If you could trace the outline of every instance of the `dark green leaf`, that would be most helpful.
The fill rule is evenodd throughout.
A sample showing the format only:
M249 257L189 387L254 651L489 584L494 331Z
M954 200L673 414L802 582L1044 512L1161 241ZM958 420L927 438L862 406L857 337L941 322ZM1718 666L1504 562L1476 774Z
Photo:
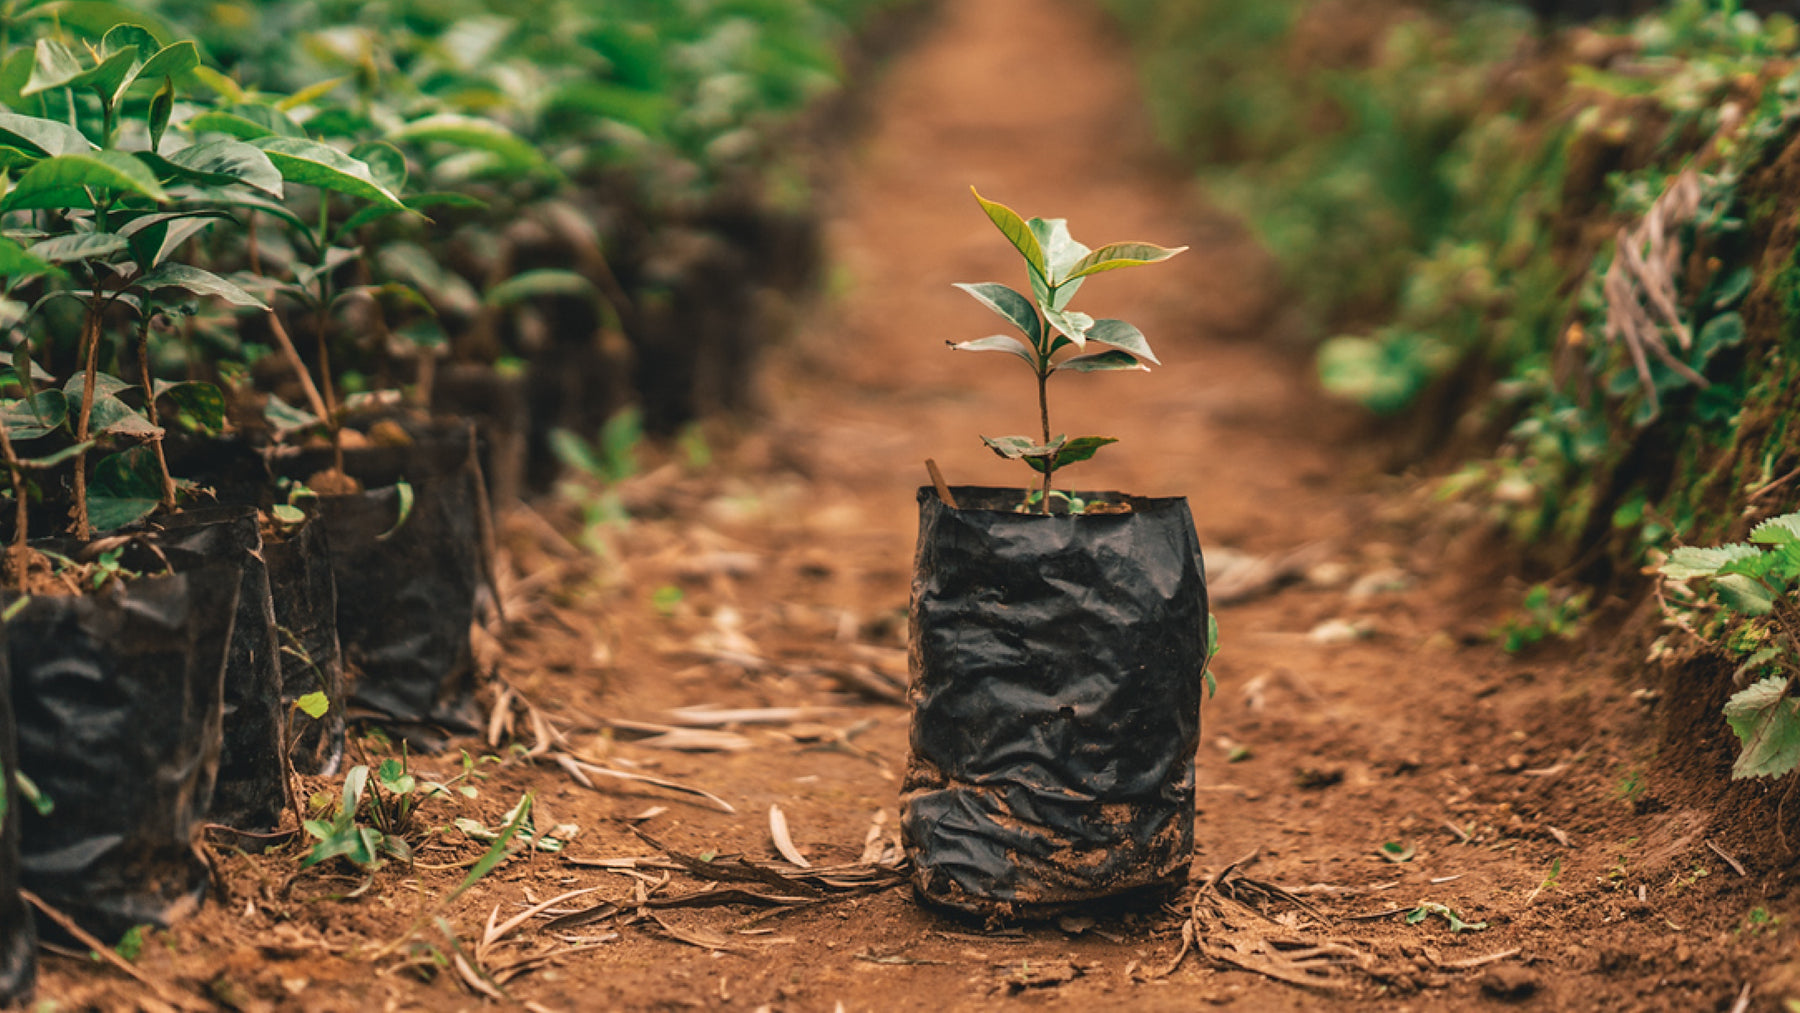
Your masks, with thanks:
M136 195L160 202L168 199L166 194L147 166L135 157L116 151L95 151L84 153L53 156L40 161L25 173L0 206L4 210L37 209L56 209L71 206L67 196L72 191L97 190ZM85 199L78 206L87 206Z
M239 140L225 139L193 145L170 154L167 160L200 181L216 187L240 182L280 200L284 197L282 173L261 149Z
M223 428L226 415L226 402L222 391L213 384L197 381L174 382L158 380L156 384L158 398L166 398L172 402L180 416L194 427L205 431L216 432Z
M1743 342L1745 335L1745 325L1741 315L1734 311L1713 316L1702 328L1696 340L1697 351L1702 364L1722 348L1735 347Z
M287 181L310 185L379 203L395 206L404 206L395 195L375 181L367 165L331 147L315 141L288 137L264 137L253 142L268 155Z
M163 83L152 98L147 115L147 123L151 138L151 152L156 153L172 116L174 92L172 79L164 78Z
M1136 358L1160 365L1159 361L1152 351L1146 339L1139 329L1125 321L1114 319L1101 319L1095 321L1087 333L1087 340L1114 346L1130 353Z
M148 439L163 435L163 429L153 425L140 413L114 395L97 395L90 418L90 434L104 434Z
M483 298L484 304L494 307L503 307L529 299L550 296L564 296L591 299L595 294L595 288L589 280L574 271L547 268L526 271L509 278L490 289Z
M1003 335L995 335L989 337L959 343L947 342L952 349L972 351L998 351L1010 353L1019 357L1035 369L1037 365L1037 358L1034 352L1022 342L1015 338Z
M133 281L133 287L149 291L177 288L199 295L219 298L233 305L268 310L268 306L232 282L204 270L179 263L166 263Z
M40 158L44 157L93 151L97 147L78 130L65 123L39 118L0 112L0 142Z
M1026 463L1042 474L1047 459L1051 468L1056 469L1091 459L1102 446L1117 442L1117 438L1101 437L1081 437L1068 440L1055 450L1053 454L1045 456L1025 456Z
M61 391L51 390L35 393L29 398L0 402L0 423L6 426L10 439L20 441L35 439L48 434L63 426L69 415L69 402Z
M162 490L160 469L153 449L147 446L137 446L105 458L96 464L88 498L89 521L97 530L108 531L133 523L152 512L159 504Z
M103 260L125 251L128 247L126 237L111 233L77 233L60 236L40 242L28 248L27 252L33 257L53 263L65 263L87 260Z
M118 232L127 237L133 260L143 269L153 268L175 253L187 241L221 220L229 220L229 216L219 211L189 211L185 212L159 212L142 215L119 227Z
M970 294L985 306L1011 323L1027 337L1034 347L1042 344L1042 324L1029 299L1007 286L997 283L956 283L956 287Z
M1090 372L1132 370L1147 370L1148 367L1139 362L1137 358L1125 351L1114 349L1101 352L1074 356L1059 363L1053 367L1054 371Z

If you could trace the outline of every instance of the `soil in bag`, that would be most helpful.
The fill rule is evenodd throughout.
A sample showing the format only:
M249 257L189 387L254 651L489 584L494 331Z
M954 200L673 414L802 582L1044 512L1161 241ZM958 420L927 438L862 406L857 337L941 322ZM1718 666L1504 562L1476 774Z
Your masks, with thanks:
M911 613L912 717L908 768L902 790L902 836L913 865L916 891L929 902L992 918L1043 916L1096 900L1183 883L1194 845L1194 766L1207 639L1207 605L1200 549L1186 501L1079 493L1082 499L1129 507L1120 512L1049 515L1016 513L1019 489L954 488L960 509L951 509L929 488L920 489L921 520Z
M313 517L292 531L265 539L264 552L274 598L275 621L281 656L281 697L289 728L290 757L296 773L327 776L337 771L345 749L345 682L337 626L337 597L328 537L323 523ZM328 705L324 714L316 719L297 706L302 697L323 692Z
M53 807L47 814L22 806L22 884L75 919L84 929L111 943L137 924L165 926L199 907L209 878L199 847L204 816L211 801L221 746L222 677L242 580L241 566L216 563L178 575L140 578L80 597L33 596L8 623L8 654L13 680L11 696L19 728L19 766Z
M344 452L344 470L366 487L362 493L321 497L318 513L329 540L337 598L337 628L353 702L391 724L417 746L430 748L440 744L427 730L434 726L463 734L475 730L474 692L479 682L470 639L478 592L485 587L482 481L468 426L416 433L414 446L378 446ZM283 473L302 478L329 467L330 454L318 451L277 462Z
M123 558L134 568L153 569L163 559L178 573L223 560L242 566L240 590L223 682L223 746L209 818L225 826L258 833L276 827L288 802L287 770L280 753L286 730L279 645L270 578L256 510L248 507L221 506L192 509L157 520L154 546L138 545Z
M35 983L37 939L33 914L19 893L21 855L20 850L21 808L25 803L17 787L15 775L17 768L17 729L10 696L10 671L6 661L4 625L0 625L0 1007L21 1003L31 995Z

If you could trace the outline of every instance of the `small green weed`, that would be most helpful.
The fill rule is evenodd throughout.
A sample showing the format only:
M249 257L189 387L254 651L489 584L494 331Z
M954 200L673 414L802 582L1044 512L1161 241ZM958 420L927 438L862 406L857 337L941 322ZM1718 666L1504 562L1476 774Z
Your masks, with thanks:
M1589 600L1588 592L1572 593L1566 590L1559 590L1542 583L1531 586L1524 599L1521 612L1507 618L1494 633L1507 653L1517 653L1553 637L1565 639L1573 637L1578 630Z
M1485 930L1489 925L1485 922L1469 922L1460 917L1452 908L1439 903L1423 902L1406 914L1404 920L1407 925L1418 925L1434 915L1444 919L1453 933Z
M1782 925L1782 918L1762 905L1756 905L1748 911L1737 930L1738 934L1761 935L1775 933Z

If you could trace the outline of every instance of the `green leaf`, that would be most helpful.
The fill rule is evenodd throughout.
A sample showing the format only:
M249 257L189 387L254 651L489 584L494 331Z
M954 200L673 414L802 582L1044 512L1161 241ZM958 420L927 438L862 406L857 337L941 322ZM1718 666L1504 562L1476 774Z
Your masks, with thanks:
M568 296L592 299L595 294L595 287L588 279L576 272L562 269L537 269L522 272L503 281L487 291L482 302L491 307L503 307L529 299L547 296Z
M126 237L110 233L76 233L55 237L35 244L26 251L33 257L53 263L65 263L90 260L104 260L128 249Z
M1027 455L1024 459L1032 469L1041 473L1046 470L1046 460L1050 469L1060 469L1065 466L1091 459L1102 446L1118 442L1117 438L1103 437L1080 437L1065 441L1048 456Z
M1764 520L1753 529L1750 535L1750 542L1771 545L1788 545L1800 543L1800 513L1790 513Z
M1774 600L1770 591L1754 580L1736 573L1712 578L1711 583L1721 602L1734 611L1748 616L1762 616L1773 612Z
M407 178L407 167L404 154L396 147L386 141L370 141L358 144L351 150L351 156L367 164L374 179L390 191L397 194L402 190Z
M287 181L314 186L382 204L404 207L394 194L376 182L366 164L322 143L305 139L286 137L264 137L253 142L266 153Z
M1029 226L1021 216L1006 205L984 199L972 185L971 191L987 216L1024 258L1032 271L1041 278L1048 278L1048 262L1041 244Z
M401 481L394 484L398 500L398 516L393 526L389 529L376 537L376 541L384 541L399 531L409 518L414 505L414 491L409 482Z
M1147 243L1128 242L1107 245L1089 254L1076 263L1063 281L1072 281L1094 274L1134 266L1157 263L1168 259L1186 250L1186 246L1170 249Z
M180 41L153 51L146 48L139 48L140 54L150 53L142 65L126 83L128 88L138 80L152 81L179 77L200 66L200 56L196 44L191 41Z
M1669 558L1660 568L1661 573L1672 579L1683 580L1698 577L1716 577L1727 564L1759 555L1763 552L1753 546L1742 544L1728 544L1717 548L1680 547L1671 551Z
M271 106L252 103L237 103L221 109L207 110L188 120L185 126L194 133L213 132L226 134L244 141L252 142L274 136L305 140L307 132L283 112Z
M17 279L39 274L62 275L62 271L49 262L34 255L12 239L0 237L0 278Z
M503 126L491 120L443 112L407 124L389 135L389 140L402 143L441 142L468 149L485 151L495 156L503 169L528 170L544 167L546 163L535 147Z
M1046 457L1058 450L1066 441L1066 437L1059 436L1048 444L1040 444L1028 437L1022 436L1007 436L996 438L981 436L983 443L1001 457L1012 460Z
M210 272L179 263L166 263L132 281L132 287L150 291L178 288L196 295L216 297L232 305L266 310L270 307L235 284Z
M113 56L130 48L140 55L156 53L161 46L154 35L141 25L125 23L112 26L104 35L99 46L98 52L101 57Z
M534 797L528 792L521 798L520 803L515 806L513 816L505 828L494 840L488 849L472 868L460 885L445 898L446 903L458 897L501 863L507 856L507 846L529 819Z
M154 450L147 446L138 446L104 458L96 465L88 496L89 522L99 531L114 530L132 523L151 513L159 504L161 496L161 474Z
M466 209L480 209L488 207L487 202L465 194L444 192L433 192L402 197L403 207L380 205L367 205L357 211L340 227L344 231L350 231L391 215L409 212L422 214L424 208L439 206Z
M39 161L26 172L0 205L0 210L47 209L90 206L84 190L100 190L118 194L132 194L162 203L169 198L144 162L122 152L104 151L59 155Z
M279 437L295 431L308 428L319 424L320 420L310 413L294 407L272 393L265 404L264 416Z
M379 784L389 792L402 795L409 794L416 788L416 779L409 773L402 762L393 758L384 759L377 769L376 777Z
M153 212L136 217L117 228L118 233L127 237L133 259L141 269L154 268L180 249L185 242L222 220L229 220L230 216L220 211L183 211L179 212Z
M1744 320L1738 312L1727 312L1713 317L1702 327L1696 341L1696 350L1702 365L1722 348L1735 347L1743 342L1746 333Z
M237 139L224 139L192 145L168 155L169 162L209 185L218 186L239 183L261 191L279 200L284 198L282 173L261 149Z
M1147 371L1148 367L1143 364L1132 354L1122 350L1112 349L1106 351L1071 357L1055 365L1053 371L1091 372L1129 370Z
M985 306L1011 323L1026 336L1034 347L1041 345L1043 339L1041 322L1029 299L1007 286L997 283L956 283L956 287L968 293Z
M94 151L97 147L78 130L68 124L52 120L0 112L0 143L23 151L37 158Z
M1087 332L1087 339L1123 349L1136 358L1160 365L1160 361L1153 353L1145 337L1138 328L1124 321L1110 318L1097 320Z
M173 109L174 92L172 79L165 78L162 85L153 96L147 114L146 121L151 137L151 154L160 149L160 144L169 124Z
M4 424L12 441L24 441L39 438L61 428L70 415L68 401L62 391L51 390L35 393L29 398L0 402L0 424Z
M115 396L111 395L97 395L90 418L90 434L114 435L148 439L163 435L163 429L153 425L140 413Z
M1026 223L1043 248L1048 268L1048 280L1054 283L1063 281L1067 272L1077 263L1091 252L1089 248L1073 239L1070 233L1065 219L1052 219L1032 218ZM1070 293L1080 286L1077 282L1069 287Z
M961 343L947 342L954 350L975 351L998 351L1010 353L1019 357L1035 370L1037 363L1037 356L1029 347L1015 338L1003 335L996 335Z
M270 512L272 517L278 524L292 526L304 523L307 517L305 511L290 504L282 503L271 505Z
M1039 304L1044 313L1045 319L1059 332L1072 341L1077 348L1084 347L1088 332L1096 323L1091 316L1079 312L1053 309Z
M226 402L223 392L214 384L198 381L173 382L159 380L155 382L157 397L170 399L178 414L195 428L209 432L218 432L224 428L226 413Z
M1786 695L1790 679L1772 675L1733 695L1723 707L1724 716L1741 743L1740 754L1733 766L1732 777L1736 779L1763 776L1780 776L1794 769L1800 761L1800 702Z

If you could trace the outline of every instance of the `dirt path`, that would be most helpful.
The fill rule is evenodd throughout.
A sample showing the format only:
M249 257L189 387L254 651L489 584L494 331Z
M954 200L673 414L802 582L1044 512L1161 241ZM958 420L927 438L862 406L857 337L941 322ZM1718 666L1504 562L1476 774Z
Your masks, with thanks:
M908 719L903 708L842 690L904 677L904 619L922 459L935 456L956 483L1013 484L1022 469L991 457L975 435L1029 431L1035 413L1029 381L1010 359L948 352L942 342L992 333L990 318L949 283L1023 278L966 191L969 183L1029 214L1066 216L1088 242L1133 238L1193 248L1167 267L1095 279L1088 307L1137 321L1168 365L1154 372L1091 376L1052 392L1055 429L1120 436L1122 444L1083 469L1085 485L1190 497L1217 590L1306 549L1289 583L1222 608L1221 692L1204 710L1197 880L1254 854L1244 873L1298 891L1320 921L1283 902L1235 938L1214 922L1211 948L1272 936L1335 940L1349 994L1421 1010L1522 998L1546 1008L1728 1007L1745 972L1768 963L1773 934L1735 932L1761 896L1703 845L1708 821L1651 780L1630 739L1648 727L1645 707L1573 650L1510 661L1487 640L1499 603L1518 600L1475 543L1451 542L1408 519L1420 513L1403 486L1384 479L1270 330L1282 307L1257 250L1195 200L1182 175L1157 156L1122 52L1090 14L1057 0L955 0L871 96L868 134L845 160L829 218L836 296L767 370L771 424L732 443L709 470L657 467L622 490L636 518L592 577L536 604L498 652L502 673L589 757L717 792L733 815L662 792L587 791L552 764L496 766L475 803L431 816L473 815L492 825L524 788L538 795L541 827L568 821L583 829L564 854L505 865L448 912L465 947L498 905L501 919L565 890L588 888L624 908L701 886L692 876L567 863L656 855L630 826L687 855L771 857L767 810L780 805L800 849L817 864L857 861L874 818L890 840ZM993 932L922 910L902 888L761 919L753 906L666 907L655 922L614 920L506 940L487 966L568 945L593 947L512 980L511 995L549 1009L989 1009L1017 1002L1074 1009L1321 1008L1341 1000L1192 956L1164 975L1183 945L1183 910L1145 911ZM356 883L292 877L292 857L226 859L230 897L141 958L146 968L246 1008L470 1008L481 1005L421 947L369 957L455 882L476 851L453 832L410 873L393 867L363 896L345 896ZM679 705L824 708L783 724L735 727L748 748L704 753L659 749L602 719L658 721ZM106 1003L129 987L63 959L47 966L46 994ZM512 559L527 573L573 566L554 538L515 517ZM1456 932L1437 914L1410 926L1397 913L1437 903L1483 929Z

